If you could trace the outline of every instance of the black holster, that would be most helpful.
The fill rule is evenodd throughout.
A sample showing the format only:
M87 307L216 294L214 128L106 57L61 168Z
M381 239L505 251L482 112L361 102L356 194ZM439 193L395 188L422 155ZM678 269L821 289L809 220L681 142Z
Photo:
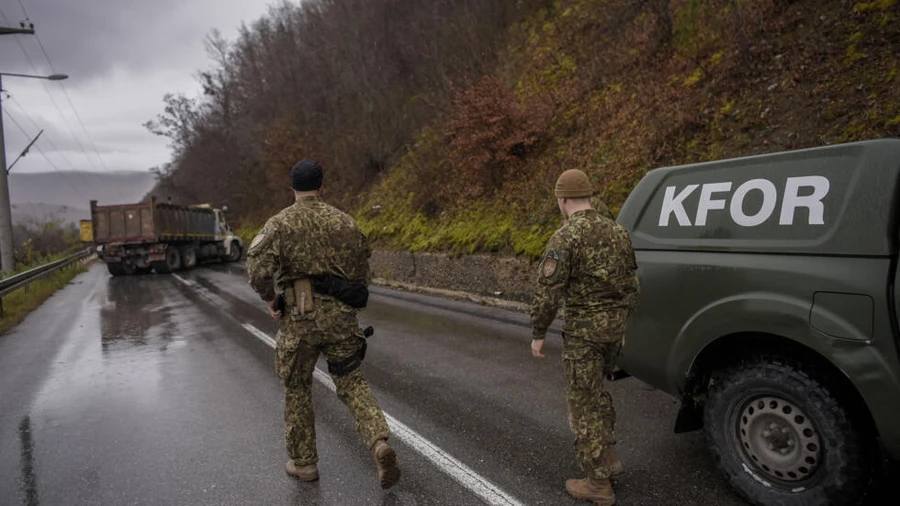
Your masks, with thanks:
M374 334L374 328L370 326L363 331L363 337L360 349L356 354L341 362L335 362L327 361L328 370L331 375L335 377L341 377L351 373L360 367L365 357L367 349L367 338Z

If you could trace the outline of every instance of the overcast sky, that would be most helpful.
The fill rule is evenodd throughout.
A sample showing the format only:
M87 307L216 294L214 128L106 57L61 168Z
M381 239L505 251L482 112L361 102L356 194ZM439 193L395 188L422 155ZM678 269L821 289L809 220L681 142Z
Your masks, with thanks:
M233 40L242 21L249 25L265 13L272 0L0 0L0 26L17 26L25 17L21 1L56 72L70 75L68 81L59 82L3 76L3 118L6 141L7 164L11 164L29 141L11 119L10 114L31 137L43 127L44 133L36 144L60 170L146 170L169 160L168 140L149 133L141 124L163 110L162 96L167 92L182 92L195 97L199 92L195 74L211 65L204 48L203 39L215 27L229 40ZM17 39L41 75L51 74L51 69L35 37L31 35L1 35L0 40L0 73L35 73ZM54 170L45 158L33 150L13 168L13 172L33 172ZM84 125L79 124L69 98Z

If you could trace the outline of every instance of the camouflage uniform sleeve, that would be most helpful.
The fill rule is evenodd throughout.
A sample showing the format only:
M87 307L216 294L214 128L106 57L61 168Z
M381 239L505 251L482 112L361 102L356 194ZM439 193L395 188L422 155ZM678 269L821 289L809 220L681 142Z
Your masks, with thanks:
M275 274L279 266L280 239L277 223L274 219L270 219L263 228L255 237L248 248L246 266L250 284L254 291L266 302L274 300L276 296L275 287Z
M563 298L571 269L570 257L566 242L563 236L558 231L551 238L546 247L538 269L538 274L535 286L535 292L531 310L531 321L533 328L533 338L539 340L544 338L548 328L555 318Z

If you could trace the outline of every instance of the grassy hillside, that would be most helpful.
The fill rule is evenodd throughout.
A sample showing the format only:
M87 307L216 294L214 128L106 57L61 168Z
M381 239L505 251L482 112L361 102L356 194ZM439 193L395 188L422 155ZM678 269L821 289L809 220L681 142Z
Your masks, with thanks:
M599 197L616 213L634 184L651 168L888 136L900 136L900 10L895 0L856 3L840 1L738 2L739 21L730 1L668 1L669 20L650 9L610 14L611 0L559 0L531 14L512 29L503 66L459 93L455 103L442 119L420 133L416 144L369 194L366 204L355 210L366 232L382 246L412 250L486 251L537 256L559 221L551 189L556 176L568 167L584 169L600 187Z
M214 37L208 43L215 66L201 74L205 95L199 98L167 96L165 112L147 127L171 139L176 155L171 164L159 169L166 191L197 201L228 204L243 233L250 236L268 216L289 203L288 168L300 157L317 157L328 169L327 199L354 214L378 247L417 251L488 252L536 257L560 220L551 189L558 174L571 167L586 170L599 187L599 197L615 214L636 182L652 168L888 136L900 136L900 4L895 0L522 0L438 0L426 4L392 0L308 0L298 5L282 4L231 43Z

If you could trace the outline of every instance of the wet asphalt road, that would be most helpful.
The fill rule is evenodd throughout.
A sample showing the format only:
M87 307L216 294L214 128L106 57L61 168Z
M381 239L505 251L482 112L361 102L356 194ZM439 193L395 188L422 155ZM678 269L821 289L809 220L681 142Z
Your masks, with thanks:
M481 503L478 496L404 441L393 440L404 475L398 485L386 492L378 486L371 457L360 442L348 412L332 392L316 381L314 391L321 480L305 485L285 476L282 431L282 393L273 369L274 351L244 326L248 324L274 337L275 325L247 284L240 266L207 266L182 274L111 278L102 264L95 266L49 300L21 325L0 338L0 505L150 504L465 505ZM363 368L384 411L522 504L547 505L590 504L569 499L562 487L566 478L579 475L572 453L572 439L567 425L558 334L547 343L548 360L537 361L529 353L530 332L525 315L476 305L375 288L360 323L376 327ZM628 472L617 481L618 505L745 505L716 474L700 433L672 434L676 401L629 378L610 386L619 418L619 452Z

